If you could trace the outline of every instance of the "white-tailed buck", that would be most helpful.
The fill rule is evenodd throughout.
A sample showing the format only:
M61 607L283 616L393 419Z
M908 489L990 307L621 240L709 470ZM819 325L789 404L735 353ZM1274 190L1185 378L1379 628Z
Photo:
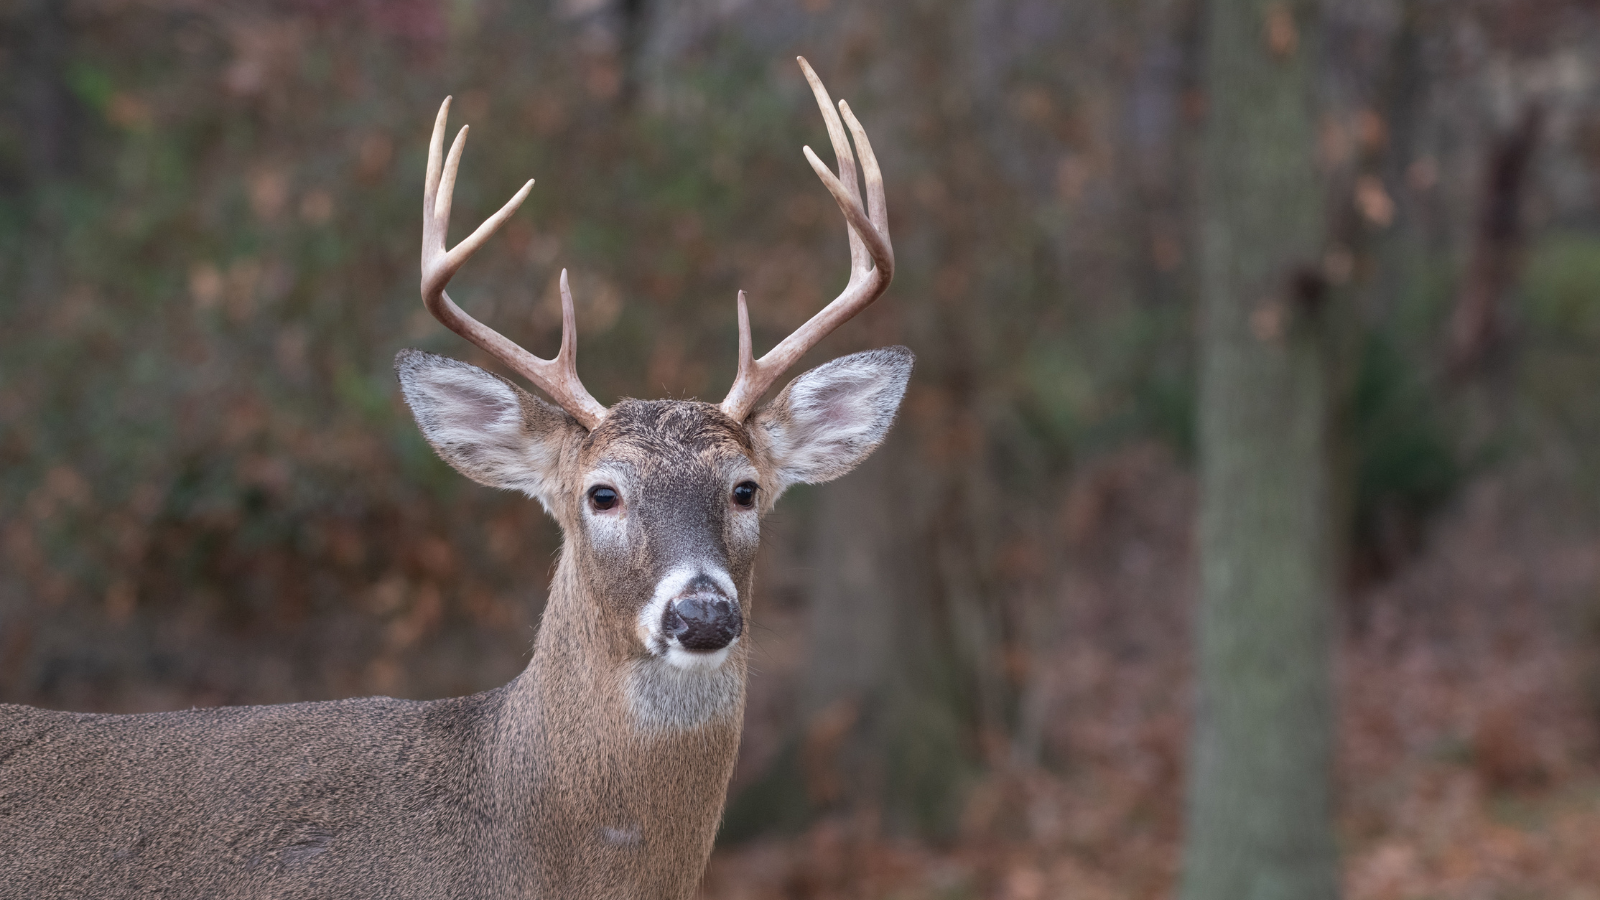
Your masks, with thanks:
M741 731L752 579L761 518L790 484L828 482L852 469L884 439L905 390L913 355L898 347L845 356L802 374L763 406L757 403L777 378L819 340L881 295L894 273L881 173L862 129L844 102L835 111L821 82L801 59L839 160L837 178L807 147L804 153L837 201L849 225L851 275L841 295L761 359L753 358L745 297L739 296L740 361L734 385L724 402L622 400L607 410L576 377L573 303L562 275L563 336L554 360L537 358L460 310L444 292L448 280L520 205L532 181L455 249L446 249L446 229L466 130L442 153L449 100L440 109L432 136L424 196L421 296L432 315L546 392L554 405L472 365L414 350L397 355L398 378L421 431L443 459L475 482L528 493L558 522L565 539L530 664L510 685L472 696L424 703L384 698L112 716L0 706L0 896L7 898L686 898L696 891L719 821ZM859 152L866 187L864 205L846 125Z

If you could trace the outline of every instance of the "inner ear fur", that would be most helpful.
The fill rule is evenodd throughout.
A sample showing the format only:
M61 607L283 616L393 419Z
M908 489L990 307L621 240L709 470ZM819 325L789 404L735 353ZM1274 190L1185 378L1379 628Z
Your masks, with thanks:
M801 374L750 418L751 431L779 479L775 494L796 483L823 483L844 475L865 459L885 438L902 401L915 358L906 347L896 346L844 356Z
M519 491L539 500L547 510L554 511L562 461L567 448L583 436L582 426L557 407L525 391L504 378L461 361L408 348L396 355L395 368L407 403L425 439L445 462L467 477L485 486Z

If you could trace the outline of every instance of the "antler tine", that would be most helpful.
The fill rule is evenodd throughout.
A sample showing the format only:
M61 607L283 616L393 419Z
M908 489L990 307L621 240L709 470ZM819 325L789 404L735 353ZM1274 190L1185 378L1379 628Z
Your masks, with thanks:
M850 130L855 144L860 148L863 176L866 183L868 207L872 224L887 246L889 241L886 199L881 170L864 129L854 115L846 101L840 100L839 107ZM889 251L892 257L892 246Z
M760 359L754 360L745 292L738 297L739 361L735 382L720 407L734 421L742 421L775 380L813 346L880 296L893 278L894 264L881 171L861 124L842 100L837 113L824 87L803 56L798 60L825 118L838 162L839 176L835 176L807 145L802 153L836 201L847 222L851 251L851 271L848 283L839 296ZM850 143L844 134L846 121L860 156L867 189L868 211L863 210Z
M860 195L856 175L854 156L843 124L823 83L803 57L798 57L802 70L822 113L839 168L839 179L845 186L850 199L856 204L860 204ZM861 238L855 229L846 226L850 245L852 273L866 268L869 258Z
M565 269L561 274L563 326L561 348L553 360L539 358L462 311L444 291L450 279L522 204L535 184L531 179L500 209L453 249L445 249L455 181L468 130L464 125L450 148L447 158L441 160L444 136L450 103L448 96L441 106L433 130L425 179L423 243L421 258L421 291L424 304L435 318L540 388L587 429L593 430L606 415L606 408L593 398L578 379L575 366L576 342L574 309Z

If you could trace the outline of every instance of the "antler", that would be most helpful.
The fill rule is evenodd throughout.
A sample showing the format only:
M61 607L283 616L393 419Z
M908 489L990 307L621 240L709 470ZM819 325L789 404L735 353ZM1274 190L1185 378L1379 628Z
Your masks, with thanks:
M738 294L739 364L735 382L720 407L734 421L742 421L773 382L805 353L840 325L864 309L885 291L893 276L894 265L881 172L863 128L843 100L836 111L824 86L803 56L797 59L823 113L840 171L836 178L807 145L802 152L838 204L847 222L851 259L850 278L842 294L757 361L753 356L746 297L743 291ZM859 152L866 184L868 212L863 212L853 153L844 132L846 122Z
M496 213L480 225L470 236L448 252L445 247L454 186L468 128L463 126L445 159L441 160L444 134L451 100L448 96L439 110L432 135L425 180L423 241L421 259L421 293L425 306L436 319L533 383L587 429L593 430L608 412L583 386L575 368L576 339L573 302L564 268L560 277L563 325L560 349L553 360L539 358L462 311L445 292L445 286L460 267L491 237L527 197L534 183L531 179Z

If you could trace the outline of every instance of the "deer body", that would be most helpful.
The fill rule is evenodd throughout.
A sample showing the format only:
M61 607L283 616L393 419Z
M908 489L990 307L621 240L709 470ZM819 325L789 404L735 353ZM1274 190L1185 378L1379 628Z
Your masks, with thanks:
M396 357L401 387L423 434L445 462L481 484L520 491L540 501L563 531L562 550L529 667L505 687L467 697L427 702L381 698L122 716L76 714L0 704L0 898L689 898L711 850L738 748L744 703L752 577L761 517L790 484L831 480L853 468L883 440L897 410L912 365L910 352L895 347L844 357L802 374L760 409L752 409L782 368L883 291L892 272L881 181L860 127L841 103L862 152L871 213L862 209L843 129L815 75L805 68L829 121L844 183L817 165L851 225L852 277L843 295L760 361L752 358L742 293L740 376L725 403L623 400L606 410L576 381L571 298L563 275L564 337L556 360L540 360L465 315L444 295L444 283L526 195L528 188L453 251L444 251L444 232L465 130L440 166L445 105L436 124L425 194L423 296L436 316L544 389L556 406L472 365L410 349Z
M5 765L5 809L0 814L0 895L10 898L109 898L175 895L214 897L488 897L499 873L481 868L506 839L471 809L449 802L454 797L490 798L481 789L492 780L483 746L471 742L492 729L494 694L425 703L373 699L268 707L240 707L128 716L91 716L9 707L0 712L0 744L12 753Z
M641 735L619 742L617 730L572 714L539 714L539 685L526 676L501 689L469 697L419 703L382 698L264 707L238 707L133 716L92 716L10 707L1 712L0 745L18 750L6 763L5 822L26 811L25 827L1 827L0 897L144 897L181 871L183 895L199 897L442 898L594 896L640 898L691 896L710 851L737 745L738 721L722 721L696 733ZM622 710L615 702L593 713L610 720Z

